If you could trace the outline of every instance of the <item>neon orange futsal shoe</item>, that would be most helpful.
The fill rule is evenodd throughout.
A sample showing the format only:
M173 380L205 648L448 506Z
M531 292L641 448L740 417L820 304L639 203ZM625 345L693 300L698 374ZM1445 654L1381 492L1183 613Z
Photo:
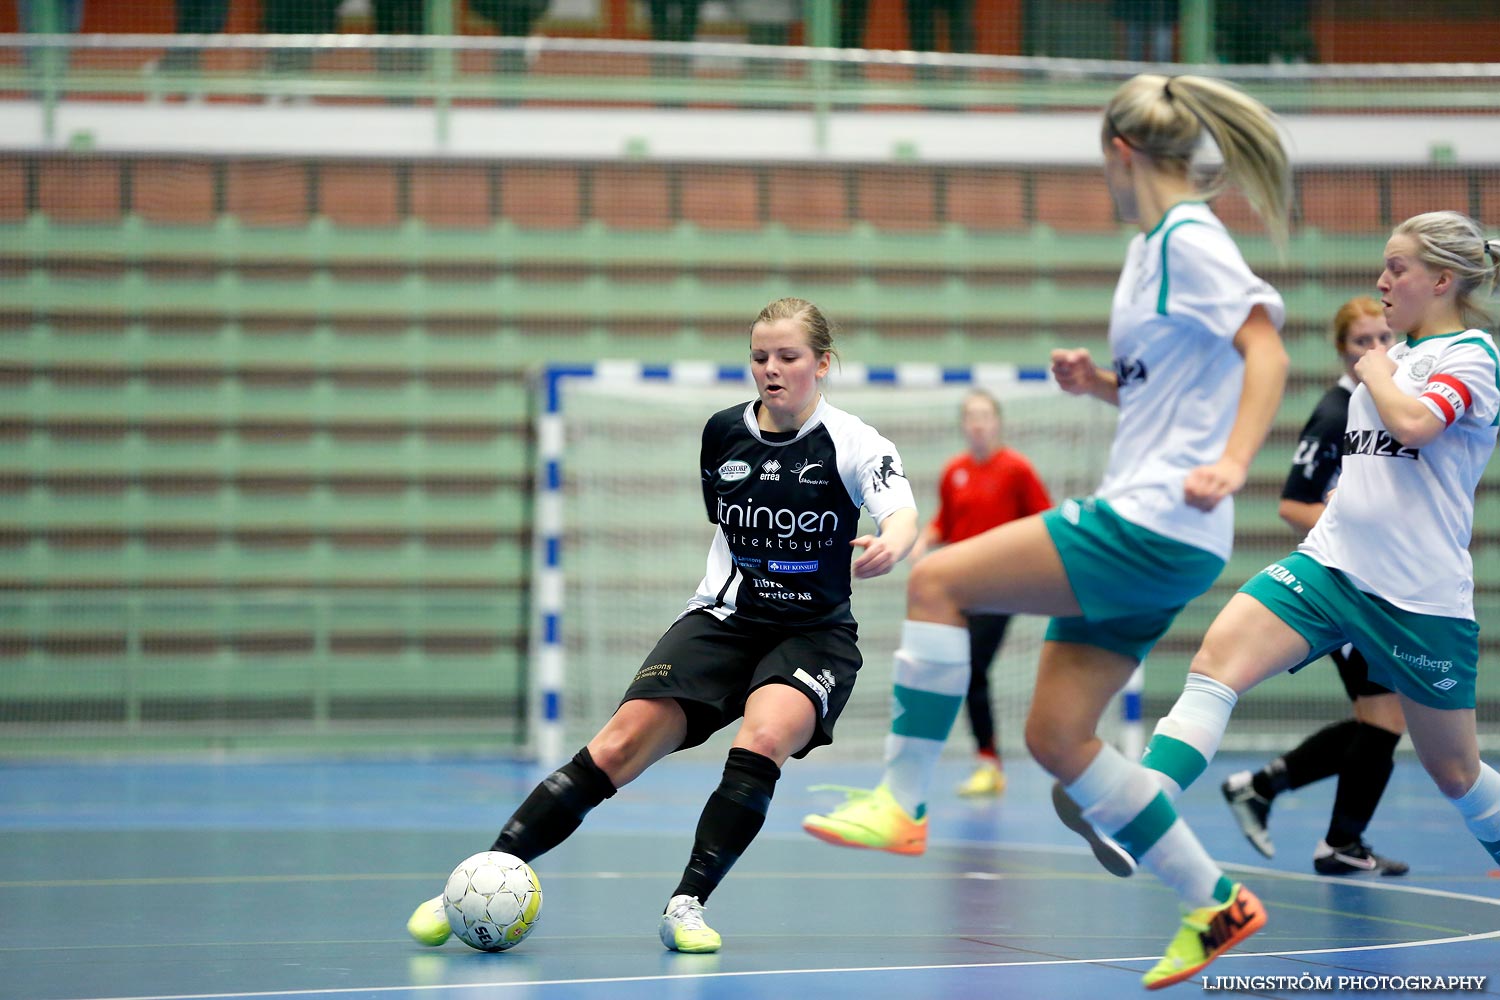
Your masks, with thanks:
M1177 934L1169 944L1166 954L1141 980L1147 989L1159 989L1189 979L1222 954L1263 928L1266 922L1265 910L1258 898L1242 885L1237 883L1230 901L1224 904L1192 910L1185 915Z
M914 819L907 815L884 784L872 790L849 788L841 786L818 786L812 790L829 789L843 790L847 796L845 804L827 814L810 814L803 819L803 829L814 837L837 846L879 850L905 855L920 855L925 852L927 837L927 818Z

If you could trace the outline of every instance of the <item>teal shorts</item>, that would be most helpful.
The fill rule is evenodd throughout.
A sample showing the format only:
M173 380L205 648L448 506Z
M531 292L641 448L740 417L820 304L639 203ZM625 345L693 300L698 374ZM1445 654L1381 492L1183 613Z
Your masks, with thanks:
M1112 651L1142 661L1186 604L1208 590L1224 569L1225 561L1214 554L1145 529L1122 518L1102 498L1068 499L1042 516L1082 612L1079 616L1053 618L1046 633L1047 640L1090 645Z
M1345 574L1296 551L1253 576L1240 590L1266 607L1307 641L1311 653L1294 671L1349 642L1365 656L1370 680L1435 709L1471 709L1475 708L1479 629L1477 621L1409 612L1354 586Z

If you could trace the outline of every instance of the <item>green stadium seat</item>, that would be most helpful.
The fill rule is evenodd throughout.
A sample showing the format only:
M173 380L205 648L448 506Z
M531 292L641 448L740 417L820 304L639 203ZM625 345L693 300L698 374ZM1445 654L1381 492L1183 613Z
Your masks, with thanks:
M574 228L582 221L582 197L579 168L567 165L507 165L502 169L500 195L501 217L523 228Z
M311 216L308 182L308 168L301 162L236 160L226 165L226 211L246 225L287 227L305 225Z
M1121 228L1100 170L1048 169L1035 172L1032 176L1035 205L1035 221L1060 232L1116 232Z
M882 230L930 230L938 228L940 221L938 214L937 172L927 168L903 167L863 168L856 173L858 218Z
M52 221L67 223L116 223L120 221L123 209L121 197L122 170L120 161L93 157L46 157L37 159L37 207Z
M1300 220L1303 225L1334 233L1381 233L1387 229L1386 222L1382 215L1381 176L1373 171L1327 170L1309 170L1298 174L1297 190Z
M1213 200L1211 208L1231 231L1237 234L1260 232L1264 232L1266 228L1243 194L1237 189L1230 189Z
M1476 173L1475 181L1478 197L1477 218L1488 227L1499 225L1495 220L1500 219L1500 171L1484 170Z
M141 160L134 163L131 170L132 211L143 219L154 224L210 225L218 217L215 169L214 163L202 160Z
M671 185L666 168L652 165L630 165L626 166L600 166L593 169L591 177L592 217L612 228L627 230L670 228L674 224Z
M12 223L24 220L29 210L27 195L26 166L21 161L14 159L7 159L0 163L0 222Z
M823 231L847 229L851 222L847 171L841 168L815 167L772 167L767 169L769 194L768 221L778 223L793 231L819 230Z
M705 230L755 230L764 224L764 211L761 201L760 173L755 169L725 166L704 170L681 171L679 178L682 219Z
M1418 171L1404 171L1391 177L1390 189L1390 222L1393 226L1414 215L1437 210L1453 210L1468 215L1476 211L1471 202L1471 173L1461 169L1426 169Z
M952 168L947 171L945 177L946 220L970 230L1018 231L1030 227L1026 206L1026 176L1022 171L987 168Z
M434 228L470 228L487 227L492 224L494 214L492 172L489 167L459 164L420 163L412 165L410 179L410 206L413 217Z
M318 212L339 226L358 227L392 227L399 223L403 215L399 192L400 186L395 165L389 163L352 161L323 163L317 170Z

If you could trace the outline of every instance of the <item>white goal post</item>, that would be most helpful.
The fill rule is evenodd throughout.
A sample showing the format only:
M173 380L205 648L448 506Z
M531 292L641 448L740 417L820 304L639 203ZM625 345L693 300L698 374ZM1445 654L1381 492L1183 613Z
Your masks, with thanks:
M588 740L608 718L640 663L688 600L703 573L713 529L703 511L697 471L702 425L718 409L754 398L749 367L686 362L662 365L609 361L547 368L540 374L530 684L531 749L541 763L554 764ZM1033 461L1055 500L1089 493L1100 480L1114 426L1114 408L1059 392L1046 371L999 364L950 369L929 363L876 367L844 363L830 375L825 388L829 401L859 416L897 445L924 524L934 515L939 474L945 462L965 447L958 425L961 400L972 387L990 391L1003 405L1005 441ZM884 578L854 582L853 611L859 622L864 666L829 753L876 760L889 724L892 655L904 617L906 564ZM990 676L999 739L1006 750L1019 751L1045 619L1017 616ZM1124 699L1122 712L1139 718L1139 696ZM962 720L955 729L954 745L969 744Z

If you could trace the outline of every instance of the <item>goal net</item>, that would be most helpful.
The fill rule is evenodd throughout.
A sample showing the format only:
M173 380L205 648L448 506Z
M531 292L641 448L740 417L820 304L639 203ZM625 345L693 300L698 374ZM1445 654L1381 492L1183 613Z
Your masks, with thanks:
M551 370L545 378L540 455L534 665L537 753L546 762L587 741L611 713L643 658L685 605L702 576L713 530L703 511L697 472L702 426L711 412L754 397L747 369L686 365L650 369L632 363ZM944 463L964 447L958 420L962 398L972 387L984 388L1002 402L1005 442L1032 460L1054 498L1085 494L1098 485L1114 424L1111 407L1060 393L1042 371L1003 366L948 369L914 364L881 369L846 364L829 378L828 401L861 417L897 445L924 524L935 513L937 483ZM833 752L843 756L878 757L889 724L892 659L904 615L906 563L884 578L854 582L853 603L864 661L858 684L839 722ZM1005 750L1019 751L1045 619L1017 615L990 674L998 735Z

